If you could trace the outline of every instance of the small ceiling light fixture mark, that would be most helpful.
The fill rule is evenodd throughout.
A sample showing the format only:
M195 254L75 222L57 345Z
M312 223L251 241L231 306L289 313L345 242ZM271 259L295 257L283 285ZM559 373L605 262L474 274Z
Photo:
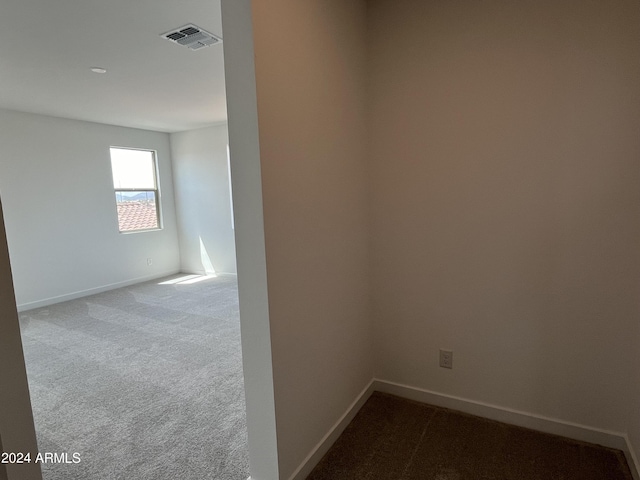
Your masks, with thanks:
M100 67L93 67L92 66L91 71L98 74L103 74L107 72L108 71L104 68Z

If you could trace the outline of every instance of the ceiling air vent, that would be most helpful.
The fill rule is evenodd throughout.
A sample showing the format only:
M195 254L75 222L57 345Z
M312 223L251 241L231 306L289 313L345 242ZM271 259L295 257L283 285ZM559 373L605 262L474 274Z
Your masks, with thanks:
M170 31L161 35L164 38L173 42L184 46L192 50L196 50L222 42L222 38L204 30L192 24L189 24L182 27Z

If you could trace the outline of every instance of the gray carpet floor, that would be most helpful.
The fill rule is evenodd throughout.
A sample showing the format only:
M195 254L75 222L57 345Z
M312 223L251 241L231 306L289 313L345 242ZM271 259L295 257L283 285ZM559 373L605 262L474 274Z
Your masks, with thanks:
M633 480L629 468L621 451L550 435L380 393L375 391L343 433L306 480Z
M80 464L43 464L44 480L204 480L245 480L249 475L236 277L230 274L195 283L160 284L154 281L21 313L20 318L27 370L40 452L80 453Z

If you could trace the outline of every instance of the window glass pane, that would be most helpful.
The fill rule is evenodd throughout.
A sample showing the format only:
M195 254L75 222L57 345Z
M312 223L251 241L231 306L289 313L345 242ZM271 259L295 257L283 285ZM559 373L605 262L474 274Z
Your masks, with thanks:
M114 187L121 188L156 189L154 157L154 152L150 151L115 148L110 148Z
M156 201L156 194L152 191L129 191L123 192L117 191L116 195L119 229L122 232L151 229L159 228Z

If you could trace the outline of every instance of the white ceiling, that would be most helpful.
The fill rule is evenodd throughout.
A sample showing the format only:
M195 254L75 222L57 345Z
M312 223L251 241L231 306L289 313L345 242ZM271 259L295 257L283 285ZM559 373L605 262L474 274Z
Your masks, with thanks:
M219 0L0 0L0 108L168 132L187 130L227 121L222 44L193 51L164 39L159 35L175 28L191 23L222 37L220 7ZM109 71L105 74L92 73L90 67L104 67Z

